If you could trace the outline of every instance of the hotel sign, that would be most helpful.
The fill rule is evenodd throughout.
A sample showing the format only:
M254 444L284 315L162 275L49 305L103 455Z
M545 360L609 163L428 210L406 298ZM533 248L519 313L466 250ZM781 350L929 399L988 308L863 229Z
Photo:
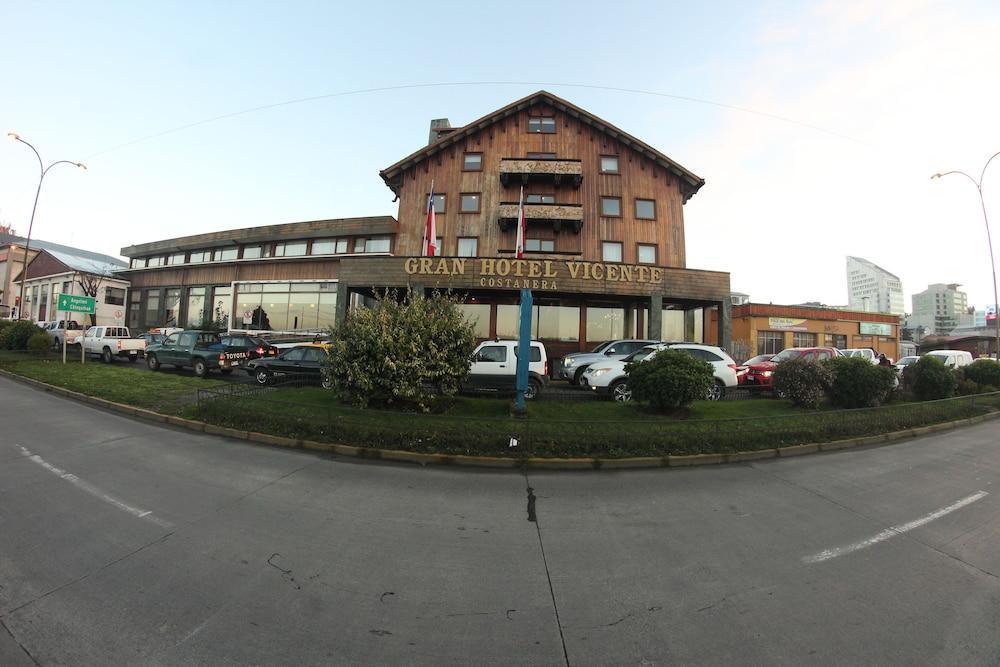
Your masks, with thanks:
M885 337L892 336L892 324L887 323L860 322L860 334L865 335L876 335Z
M409 257L404 260L404 269L407 275L449 278L459 276L478 276L478 285L485 288L557 290L560 282L565 280L613 283L663 285L663 269L655 266L605 263L570 260L537 260L494 258L455 258Z

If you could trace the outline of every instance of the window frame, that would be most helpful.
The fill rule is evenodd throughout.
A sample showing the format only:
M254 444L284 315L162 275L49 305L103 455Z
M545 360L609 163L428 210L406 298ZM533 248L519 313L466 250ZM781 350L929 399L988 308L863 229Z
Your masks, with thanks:
M479 151L471 151L463 153L463 159L462 172L481 172L483 169L483 152ZM471 156L478 156L478 168L469 168L468 166L467 159Z
M644 243L637 243L636 263L642 265L657 265L658 261L658 244ZM653 252L653 259L651 262L643 261L641 257L641 252L643 248L652 248Z
M607 218L622 218L622 197L600 195L600 216ZM605 201L617 201L618 213L616 214L607 214L605 211Z
M477 214L482 212L482 192L464 192L460 194L459 213L466 214ZM476 205L476 210L466 210L464 205L466 197L475 197Z
M599 155L599 173L604 174L620 175L620 159L618 155L612 155ZM604 159L614 159L615 163L615 170L604 170Z
M623 242L619 241L610 241L602 240L602 262L621 263L624 261L623 248ZM606 258L606 250L608 246L617 246L619 258L616 260Z
M555 160L559 159L556 152L544 151L528 151L525 155L525 159L532 160Z
M456 256L461 257L478 257L478 237L458 237L456 248ZM472 241L474 246L472 255L462 254L462 241Z
M555 134L556 130L555 115L540 115L538 116L529 116L527 126L529 134ZM551 121L551 129L546 130L546 120ZM533 131L532 124L537 123L538 129Z
M554 193L530 193L525 195L525 204L533 204L554 205L556 204L555 195ZM540 201L531 201L531 198L536 198ZM545 197L551 200L549 201L544 201Z
M634 216L636 220L654 221L657 219L656 214L656 199L638 198L638 197L634 199ZM638 208L640 202L648 202L652 204L652 217L640 216Z
M434 193L434 210L436 215L440 215L446 213L447 207L447 197L446 193ZM431 193L427 192L425 197L429 197Z

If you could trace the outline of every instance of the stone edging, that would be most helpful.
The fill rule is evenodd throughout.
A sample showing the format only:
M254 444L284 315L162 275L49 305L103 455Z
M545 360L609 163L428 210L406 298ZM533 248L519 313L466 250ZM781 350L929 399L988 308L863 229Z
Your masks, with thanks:
M418 453L399 450L389 450L303 440L229 428L163 414L83 394L19 375L0 369L0 374L11 379L61 396L148 421L163 423L193 431L274 446L322 451L346 457L432 465L448 465L469 467L546 469L553 470L609 470L666 467L685 467L740 463L884 444L976 424L1000 417L999 411L964 419L876 435L826 442L740 452L690 455L670 455L658 457L598 458L551 458L533 457L521 459L499 457Z

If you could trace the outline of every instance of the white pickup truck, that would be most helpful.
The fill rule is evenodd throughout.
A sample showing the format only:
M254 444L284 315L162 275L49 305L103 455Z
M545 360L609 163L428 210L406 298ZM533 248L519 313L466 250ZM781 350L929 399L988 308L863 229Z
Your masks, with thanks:
M77 344L84 331L75 320L58 320L51 325L46 331L51 337L53 342L53 347L57 349L62 347L64 338L67 345L73 345Z
M81 339L85 353L89 355L99 355L104 363L111 363L117 357L127 358L129 362L135 362L140 352L145 351L145 340L132 338L127 327L115 326L96 326L88 328Z

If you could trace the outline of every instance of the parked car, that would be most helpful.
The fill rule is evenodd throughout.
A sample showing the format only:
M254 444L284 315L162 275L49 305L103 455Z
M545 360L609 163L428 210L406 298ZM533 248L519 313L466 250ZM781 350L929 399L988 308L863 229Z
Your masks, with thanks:
M222 343L228 348L233 351L239 351L245 353L245 360L257 359L267 357L276 357L282 350L258 337L238 333L221 334Z
M75 344L77 338L83 334L83 332L78 322L74 320L57 320L48 332L51 336L54 348L62 347L64 339L67 345Z
M768 353L769 354L760 354L749 359L737 366L737 380L740 385L745 384L748 371L750 366L768 361L776 355Z
M80 339L85 355L99 355L104 363L112 363L116 357L124 358L133 363L137 360L140 350L145 350L145 342L132 337L127 327L115 326L95 326L88 329Z
M714 382L706 393L705 400L720 400L725 394L726 389L738 386L735 361L723 350L719 347L694 343L670 343L647 346L621 360L611 360L594 363L586 370L581 378L581 384L600 394L609 395L616 401L625 402L631 400L631 392L627 384L626 366L630 363L638 363L649 359L661 350L670 349L681 351L710 364L713 370Z
M563 357L555 374L555 379L562 379L569 380L573 385L578 385L583 373L589 365L595 362L611 359L621 359L648 345L657 343L661 341L638 339L623 339L604 342L597 346L590 352L580 352L567 354Z
M865 359L876 366L879 362L878 354L873 348L852 348L850 349L844 349L840 351L844 356L851 357L860 357Z
M232 373L232 368L223 367L225 349L217 332L186 330L170 334L162 343L149 345L146 350L146 361L149 368L155 372L165 365L172 365L178 368L191 367L196 376L205 378L211 369L219 369L225 374Z
M894 365L898 377L901 377L906 367L918 361L920 357L913 355L905 356L899 359Z
M153 332L144 332L136 335L135 339L144 341L144 347L139 353L140 358L145 358L145 349L154 344L160 344L166 339L166 335Z
M462 387L465 390L500 392L516 392L516 377L518 340L495 340L481 342L473 352L470 371ZM525 400L534 400L548 383L549 375L549 366L544 345L537 341L531 341L530 350L528 387L525 392Z
M249 360L245 365L245 371L261 385L272 384L277 377L299 376L306 381L314 380L328 389L332 384L323 367L331 348L330 344L320 343L309 343L287 349L275 356L261 357Z
M769 389L773 386L772 374L777 365L791 359L803 359L809 361L821 361L844 355L841 351L834 348L804 347L800 348L788 348L775 355L769 360L749 365L745 385Z
M972 364L974 360L970 352L958 350L935 350L927 352L924 356L929 356L934 357L940 360L949 368L955 369Z

